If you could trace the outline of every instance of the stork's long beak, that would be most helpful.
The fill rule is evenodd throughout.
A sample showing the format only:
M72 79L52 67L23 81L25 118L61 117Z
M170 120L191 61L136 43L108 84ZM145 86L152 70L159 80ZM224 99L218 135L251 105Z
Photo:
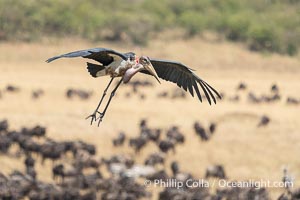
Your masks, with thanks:
M150 63L145 66L146 70L148 70L150 73L151 74L155 77L157 81L161 84L161 83L157 74L152 64Z

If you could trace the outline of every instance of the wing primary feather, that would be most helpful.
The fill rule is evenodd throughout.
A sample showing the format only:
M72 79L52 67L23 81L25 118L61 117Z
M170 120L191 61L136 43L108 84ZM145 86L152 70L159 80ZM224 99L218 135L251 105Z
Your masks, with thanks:
M203 85L207 90L214 102L216 105L216 100L214 96L210 90L205 83L206 82L200 81L204 84Z
M178 81L181 77L181 75L182 75L180 71L177 71L176 76L174 80L174 83L178 83Z
M202 80L203 83L207 86L217 95L219 99L222 99L221 95L211 86L206 82Z
M178 83L178 81L181 75L180 71L175 71L173 75L172 83L173 82L174 83Z
M166 77L168 81L172 81L172 75L174 71L174 69L173 71L170 67L167 71Z
M166 68L157 68L159 67L155 68L156 71L159 76L164 79L167 80L167 77L166 76L168 72Z
M52 62L52 61L57 59L61 57L62 56L57 56L50 58L45 61L48 63Z
M187 79L187 84L189 91L192 96L193 98L194 96L193 87L192 86L192 82L190 78Z
M194 79L192 82L192 83L196 92L198 97L200 101L201 103L202 101L202 99L201 94L198 87L197 83Z
M173 70L170 75L170 79L173 83L177 83L174 81L176 80L178 75L177 70Z
M184 90L187 91L187 78L188 78L184 73L183 76L181 80L182 80L182 85Z
M207 99L210 105L211 105L211 101L208 93L207 92L205 87L204 87L202 82L200 81L202 80L198 80L198 82L204 92Z
M182 84L181 86L182 75L183 74L179 72L178 75L178 77L176 81L174 81L178 84L176 85L181 88Z
M181 88L183 88L184 80L184 75L185 74L181 73L180 78L178 80L177 85Z

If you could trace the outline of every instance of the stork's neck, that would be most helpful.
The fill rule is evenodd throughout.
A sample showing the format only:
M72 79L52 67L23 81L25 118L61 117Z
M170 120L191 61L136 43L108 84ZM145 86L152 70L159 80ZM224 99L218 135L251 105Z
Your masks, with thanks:
M124 83L128 83L130 80L135 74L143 69L143 66L138 64L138 65L132 67L126 70L126 71L123 77L123 81Z

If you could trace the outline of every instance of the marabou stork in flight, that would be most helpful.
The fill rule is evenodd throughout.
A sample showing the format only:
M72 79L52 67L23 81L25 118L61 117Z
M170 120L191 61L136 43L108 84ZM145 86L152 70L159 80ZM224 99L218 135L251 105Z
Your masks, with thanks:
M113 97L116 91L122 82L127 83L138 72L154 76L160 84L159 78L175 83L186 91L188 90L193 97L195 92L202 103L202 97L198 85L201 87L209 104L213 102L216 103L216 97L221 98L220 94L212 87L193 72L195 71L181 63L167 60L153 59L146 56L137 57L134 52L122 53L110 49L102 48L94 48L92 49L82 50L60 55L48 59L46 62L50 62L57 59L65 57L66 58L81 57L95 60L101 64L94 64L87 61L87 69L91 76L96 78L103 76L110 75L111 79L104 91L102 96L95 111L85 119L91 118L91 124L99 119L98 126L102 120ZM121 78L116 86L112 91L109 99L103 111L104 112L99 112L99 108L105 96L108 89L115 77L121 77ZM97 114L101 115L97 118Z

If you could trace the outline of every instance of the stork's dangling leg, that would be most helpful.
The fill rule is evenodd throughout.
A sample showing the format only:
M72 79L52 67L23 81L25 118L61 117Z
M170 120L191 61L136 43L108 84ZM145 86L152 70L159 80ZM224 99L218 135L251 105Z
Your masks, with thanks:
M101 114L98 110L103 100L106 95L106 93L114 78L115 77L112 77L109 83L104 91L102 96L99 102L97 107L93 113L94 114L89 115L86 119L91 118L91 126L94 120L95 122L97 119L96 115L97 113Z
M111 94L106 106L105 107L104 111L101 113L100 114L98 125L99 126L103 118L110 103L112 99L115 94L116 91L120 85L123 81L123 77L118 83L111 93Z

